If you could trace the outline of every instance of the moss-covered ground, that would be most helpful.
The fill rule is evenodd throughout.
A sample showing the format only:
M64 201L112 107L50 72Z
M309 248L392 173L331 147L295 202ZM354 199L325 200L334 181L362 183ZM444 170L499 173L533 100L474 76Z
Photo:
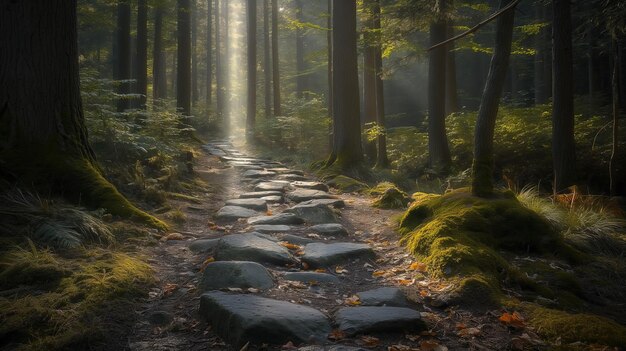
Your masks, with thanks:
M524 316L526 324L552 345L567 344L579 342L586 345L626 346L626 332L623 302L625 264L621 258L573 247L567 237L552 223L520 202L512 192L500 192L489 198L474 197L467 189L460 189L441 195L417 193L412 196L414 201L400 220L399 229L403 243L425 265L430 276L447 280L454 288L439 297L442 303L480 310L499 308L518 311Z

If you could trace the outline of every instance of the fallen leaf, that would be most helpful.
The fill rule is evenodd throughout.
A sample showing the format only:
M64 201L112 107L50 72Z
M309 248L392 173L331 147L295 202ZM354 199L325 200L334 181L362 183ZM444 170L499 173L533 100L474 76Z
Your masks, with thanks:
M423 289L419 291L419 293L421 297L425 297L429 296L429 292L426 290Z
M178 284L172 283L168 283L166 284L165 284L162 290L163 290L163 295L166 296L171 295L174 291L178 289Z
M271 210L267 210L269 211L266 211L266 215L268 216L272 216L273 214Z
M326 271L325 269L319 268L314 270L316 271L314 272L321 273L325 273Z
M456 326L457 330L461 330L467 328L467 327L464 323L460 322L462 323L457 323Z
M346 334L342 331L339 329L335 329L331 331L328 337L328 339L335 340L340 340L345 338L346 336Z
M376 337L364 335L360 338L364 345L364 346L369 347L377 347L380 343L380 339L376 338Z
M205 270L209 263L211 263L215 261L215 258L212 256L208 256L202 264L200 270L202 273Z
M382 276L388 272L381 270L377 270L372 273L373 278L374 277L378 277Z
M457 334L462 337L473 337L478 336L481 332L481 330L477 328L473 327L468 328L462 329L457 333Z
M514 312L511 314L507 312L505 312L499 317L499 321L509 326L520 329L525 328L525 324L524 319L518 312Z
M411 341L416 341L422 336L416 335L407 334L406 333L405 338Z
M279 242L279 246L280 245L287 248L291 250L300 250L301 248L301 246L284 241Z
M412 285L414 282L414 280L406 279L398 279L397 281L399 285L407 286Z
M229 290L231 292L241 292L243 291L242 288L236 288L230 287L232 288L227 288L227 290Z
M361 303L361 302L358 296L356 294L345 300L345 303L349 305L360 305Z
M423 351L447 351L448 349L447 347L438 343L437 341L433 340L425 340L420 342L420 350Z
M420 349L410 347L410 346L399 344L395 344L397 345L392 345L387 348L387 351L419 351Z
M422 272L426 272L426 268L427 268L425 264L420 262L413 262L409 267L408 269L410 270Z
M310 265L308 263L304 262L302 262L302 267L304 270L308 270L310 267Z
M182 234L178 233L171 233L161 238L160 240L164 242L164 241L177 240L184 240L184 236Z
M256 288L248 288L247 291L251 293L259 293L260 290Z
M345 274L349 273L349 271L340 266L338 266L335 268L335 272L338 274Z

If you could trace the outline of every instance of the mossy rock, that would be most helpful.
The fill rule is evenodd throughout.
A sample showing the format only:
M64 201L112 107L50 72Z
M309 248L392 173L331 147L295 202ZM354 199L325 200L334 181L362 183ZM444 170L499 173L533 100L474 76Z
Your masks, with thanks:
M360 181L350 177L343 175L337 175L330 180L326 182L326 184L341 191L345 193L356 192L361 192L365 191L370 188L368 185Z
M383 182L378 184L367 192L371 195L378 197L373 201L372 206L378 208L388 209L392 209L405 208L411 201L407 194L398 188L395 184L388 182Z
M574 314L552 309L541 307L528 303L522 303L521 307L528 320L529 324L540 334L546 338L554 340L560 339L562 344L579 342L579 341L607 346L623 347L626 346L626 327L617 323L613 320L595 315L582 313Z
M501 193L489 199L472 196L467 190L458 190L441 196L425 194L419 194L418 199L405 213L400 222L400 231L403 243L427 265L430 275L437 278L453 279L457 283L455 289L447 298L453 303L471 303L477 306L493 306L502 295L500 290L501 282L516 276L517 272L502 255L500 251L552 253L558 250L561 244L559 236L543 218L525 207L510 193Z

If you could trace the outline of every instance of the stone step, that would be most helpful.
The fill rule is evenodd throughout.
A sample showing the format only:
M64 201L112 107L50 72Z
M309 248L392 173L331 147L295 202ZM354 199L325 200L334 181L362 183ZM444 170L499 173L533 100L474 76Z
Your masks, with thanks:
M189 248L192 252L196 253L200 253L209 251L215 248L219 243L219 239L201 239L193 241L191 244L190 242Z
M263 344L283 345L289 341L296 343L324 343L332 327L324 314L310 307L248 294L229 294L222 292L210 292L202 295L200 299L200 314L208 321L219 336L239 349L245 344L249 342L251 345L250 349L256 349Z
M257 184L254 188L255 193L256 192L263 191L275 191L284 192L285 190L289 185L289 184L274 182L262 182Z
M266 216L259 216L248 218L248 224L255 225L294 225L303 224L304 220L296 215L291 213L281 213L276 215Z
M318 224L310 227L309 229L319 234L326 236L344 236L348 234L347 230L341 224L335 223L325 223L323 224Z
M258 216L260 213L257 211L246 208L239 206L232 206L228 205L223 207L217 212L216 217L218 220L227 221L235 221L241 218L248 218Z
M239 198L241 199L235 199L227 200L226 203L227 206L237 206L250 209L257 211L264 211L264 212L268 210L267 202L262 199L257 199L253 198L245 199Z
M220 241L215 250L216 252L215 258L219 261L248 261L281 265L289 264L295 261L293 257L286 248L278 244L275 240L271 240L259 233L235 234L224 236Z
M286 272L283 277L285 280L294 281L298 281L308 283L332 283L336 284L340 283L339 278L331 274L326 273L312 272Z
M200 287L203 291L216 290L228 288L237 288L246 289L250 288L261 289L271 289L274 285L274 281L272 276L268 270L260 264L255 262L241 261L216 261L208 264L205 268L200 283Z
M281 233L288 232L292 230L292 227L288 225L267 225L263 224L265 225L256 225L252 226L252 230L262 233Z
M295 181L290 184L294 187L299 188L317 190L328 192L329 188L326 184L318 182L312 181Z
M262 170L246 170L242 175L242 177L249 178L265 178L270 177L276 175L276 173L274 172Z
M288 198L295 202L300 202L317 199L332 199L336 198L336 197L326 192L318 190L308 189L296 189L287 195Z
M395 287L382 287L375 289L357 293L357 295L362 306L383 306L404 307L408 306L406 298L403 292L399 289Z
M420 313L412 309L401 307L381 307L366 306L362 307L347 307L339 309L335 315L335 321L341 331L349 335L382 332L413 332L425 330L425 323L422 321Z
M249 192L245 193L239 195L239 198L260 198L270 196L282 196L282 192L280 191L257 191L253 192Z
M321 204L329 206L336 208L344 208L345 206L345 202L340 199L335 198L331 199L316 199L300 202L300 204L305 205Z
M336 223L338 220L333 210L329 207L325 205L320 204L308 205L302 205L298 204L284 211L284 213L292 213L305 220L308 224L313 224Z
M374 258L375 254L370 246L366 244L352 243L333 243L329 244L321 243L312 243L306 245L304 249L305 253L300 259L313 267L325 267L338 264L355 259L368 258Z

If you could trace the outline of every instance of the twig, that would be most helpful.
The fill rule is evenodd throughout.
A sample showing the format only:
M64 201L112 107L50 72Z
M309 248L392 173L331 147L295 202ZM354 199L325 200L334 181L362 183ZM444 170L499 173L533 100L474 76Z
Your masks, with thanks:
M462 38L476 31L487 24L495 19L507 11L515 7L521 0L515 0L503 8L499 10L486 19L482 21L473 27L466 31L462 33L430 47L425 51L430 51L437 48Z

